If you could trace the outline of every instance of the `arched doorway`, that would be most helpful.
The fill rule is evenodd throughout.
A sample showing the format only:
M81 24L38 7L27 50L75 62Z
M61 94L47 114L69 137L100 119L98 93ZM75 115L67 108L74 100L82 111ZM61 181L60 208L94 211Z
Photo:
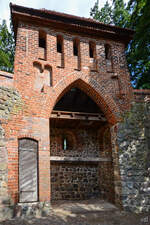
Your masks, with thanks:
M111 150L109 149L110 154L104 154L106 145L108 149L108 144L103 144L103 140L109 139L107 143L111 143L109 134L105 139L103 136L104 132L99 131L109 126L108 123L103 113L96 103L82 90L75 86L69 89L59 100L54 107L50 120L50 138L51 146L50 144L51 166L50 164L51 172L51 200L79 200L93 198L101 198L112 199L112 194L114 197L113 188L113 182L112 163ZM105 180L101 178L105 172Z

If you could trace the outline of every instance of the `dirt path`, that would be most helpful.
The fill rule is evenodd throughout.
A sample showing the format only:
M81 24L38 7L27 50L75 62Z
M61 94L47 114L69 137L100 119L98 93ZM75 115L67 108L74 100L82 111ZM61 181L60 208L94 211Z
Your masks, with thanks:
M1 225L145 225L150 225L150 215L146 214L139 214L139 215L127 212L121 211L120 211L113 205L109 203L105 202L101 200L92 200L88 201L71 202L65 201L60 201L55 204L52 204L52 208L50 216L43 218L17 218L10 220L0 222Z

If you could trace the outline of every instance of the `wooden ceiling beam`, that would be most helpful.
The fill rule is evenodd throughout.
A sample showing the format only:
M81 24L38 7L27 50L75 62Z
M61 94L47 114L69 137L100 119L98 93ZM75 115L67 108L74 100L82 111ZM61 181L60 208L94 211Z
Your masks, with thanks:
M51 116L51 118L63 119L67 119L82 120L97 121L101 121L105 122L106 120L103 114L97 113L93 113L77 112L73 112L63 111L59 111L53 110Z

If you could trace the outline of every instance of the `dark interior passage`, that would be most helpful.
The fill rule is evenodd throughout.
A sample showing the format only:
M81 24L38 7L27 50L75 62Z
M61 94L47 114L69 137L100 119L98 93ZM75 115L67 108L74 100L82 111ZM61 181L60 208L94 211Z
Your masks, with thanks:
M66 111L77 112L97 113L101 112L99 108L95 102L86 94L84 92L77 88L72 88L66 93L64 95L57 103L54 108L54 110Z

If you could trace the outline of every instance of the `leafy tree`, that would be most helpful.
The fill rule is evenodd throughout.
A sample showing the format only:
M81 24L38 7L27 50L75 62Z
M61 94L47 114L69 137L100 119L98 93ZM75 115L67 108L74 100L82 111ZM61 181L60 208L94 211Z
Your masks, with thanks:
M132 82L133 86L137 88L150 88L150 21L149 17L150 7L149 0L130 0L127 6L123 0L113 0L112 5L107 6L110 10L108 11L104 9L106 4L104 6L101 10L98 7L98 0L92 9L90 14L93 18L98 20L107 24L111 24L125 28L133 28L136 32L133 39L129 44L126 51L126 54Z
M150 21L149 17L150 7L149 0L130 0L128 7L132 11L130 23L131 23L131 28L135 29L136 32L133 40L131 43L131 47L127 53L127 59L129 63L129 68L137 88L145 88L150 89Z
M14 43L13 32L9 32L8 28L7 27L5 19L4 21L3 19L2 24L0 24L0 70L6 71L8 72L12 72L13 70L14 54L14 48L15 44Z
M112 17L113 21L112 19L114 25L121 27L130 27L130 19L131 17L129 12L126 8L126 3L125 5L124 0L113 0L113 3L112 8L113 6L112 13L113 13Z
M95 20L99 20L99 21L104 23L107 24L111 24L112 22L112 9L107 0L103 8L102 7L100 12L99 10L99 6L98 8L99 2L99 0L97 0L97 1L94 6L91 10L90 14Z
M123 0L113 0L112 5L109 4L107 0L105 4L99 11L99 0L97 0L93 8L91 8L91 10L90 15L95 19L106 24L111 24L122 27L127 27L130 19L130 15L128 11L127 9L126 11L126 5Z

